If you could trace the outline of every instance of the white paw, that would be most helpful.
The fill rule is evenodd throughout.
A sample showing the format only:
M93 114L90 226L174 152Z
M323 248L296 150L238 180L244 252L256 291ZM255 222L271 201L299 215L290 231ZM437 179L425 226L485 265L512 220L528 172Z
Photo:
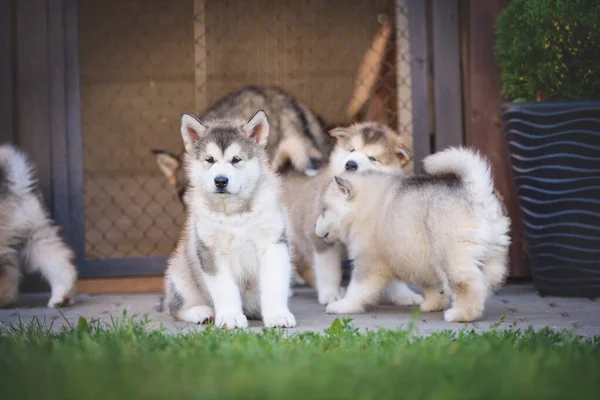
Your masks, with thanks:
M288 328L292 328L296 326L296 321L294 315L290 311L286 310L285 311L273 313L264 313L262 318L265 327L270 328L279 327Z
M52 295L47 305L49 309L50 308L57 308L72 305L74 304L74 293L71 293L65 290L61 290L58 295Z
M184 321L196 324L203 324L208 322L214 318L214 313L212 308L208 306L194 306L184 311L180 311L179 314L180 319Z
M304 172L306 176L312 177L316 176L319 171L313 168L306 168Z
M423 303L424 297L417 293L410 291L405 293L393 296L390 300L396 305L400 306L404 306L417 305Z
M248 328L248 321L245 315L241 314L229 314L217 315L215 319L215 325L220 328L232 329L239 328Z
M47 305L49 309L50 308L58 308L68 306L70 306L74 304L74 298L69 298L61 297L59 298L51 298Z
M294 273L292 280L292 286L303 286L307 284L306 280L305 280L296 273Z
M321 305L327 305L334 302L339 300L342 299L343 295L343 290L339 289L336 291L327 291L319 292L318 296L318 300Z
M452 307L444 312L444 317L445 321L450 322L471 322L476 318L472 315L468 315L471 313L456 307Z
M326 309L326 314L359 314L364 312L364 308L358 304L343 300L333 302L328 305Z
M449 302L447 298L442 295L432 295L426 298L420 305L420 310L423 312L434 312L441 311L447 307Z

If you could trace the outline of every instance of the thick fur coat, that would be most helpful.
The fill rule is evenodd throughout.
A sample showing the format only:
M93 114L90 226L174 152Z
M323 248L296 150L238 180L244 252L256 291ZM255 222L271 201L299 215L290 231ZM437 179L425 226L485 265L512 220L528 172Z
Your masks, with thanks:
M18 299L19 284L24 272L39 272L49 283L51 290L51 297L47 305L52 308L73 303L76 288L77 272L72 262L73 253L60 236L45 207L36 180L34 167L23 152L10 145L0 145L0 307L10 305Z
M486 160L474 151L463 148L451 148L425 158L423 163L425 174L421 176L407 177L397 174L370 172L355 174L341 174L333 178L322 196L322 210L315 228L316 235L329 242L340 240L347 245L349 254L354 261L355 268L348 290L343 298L328 305L327 312L337 314L359 313L374 302L391 279L399 279L422 286L426 299L420 306L423 312L439 311L451 305L444 313L445 320L451 322L463 322L476 320L483 314L486 298L501 285L507 274L510 219L505 214L503 205L495 193L490 168Z

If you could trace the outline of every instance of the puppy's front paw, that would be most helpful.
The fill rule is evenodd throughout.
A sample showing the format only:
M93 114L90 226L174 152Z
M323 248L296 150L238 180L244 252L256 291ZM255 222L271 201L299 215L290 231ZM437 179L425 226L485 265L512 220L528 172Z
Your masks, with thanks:
M364 308L358 304L347 301L344 299L338 301L330 303L326 309L326 313L331 314L359 314L364 312Z
M239 328L248 328L248 322L246 316L242 314L224 314L222 315L217 315L215 319L215 325L220 328L232 329Z
M342 299L343 295L343 291L340 287L340 289L319 292L318 296L318 300L321 305L327 305Z
M73 305L75 302L74 297L70 297L66 295L62 295L60 296L52 296L47 305L48 308L57 308L69 306Z
M471 322L477 319L478 315L474 315L470 310L465 310L457 307L453 307L445 311L444 316L445 321L450 322Z
M66 281L60 284L55 284L51 289L51 297L47 305L50 308L56 308L68 306L73 305L75 302L76 287L75 278L73 278L72 281Z
M179 316L181 320L192 323L197 324L203 324L208 322L214 319L214 313L211 307L207 306L195 306L184 311L180 311Z
M410 289L409 291L393 296L390 300L396 305L400 306L404 306L417 305L423 303L424 299L420 294L413 292Z
M448 300L442 295L431 295L426 297L424 301L420 305L420 310L423 312L434 312L441 311L448 306Z
M264 326L267 328L281 327L286 328L292 328L296 326L296 321L294 315L288 310L284 310L286 311L271 313L264 313L262 319L263 317Z

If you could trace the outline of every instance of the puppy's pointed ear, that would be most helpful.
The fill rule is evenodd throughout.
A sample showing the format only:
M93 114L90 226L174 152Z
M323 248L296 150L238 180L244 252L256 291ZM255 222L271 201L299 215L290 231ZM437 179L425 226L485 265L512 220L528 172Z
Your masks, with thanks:
M181 133L186 151L188 152L192 149L194 145L207 131L207 127L199 120L193 116L188 114L183 114L181 120Z
M260 146L265 147L267 143L269 134L270 127L266 113L262 110L257 111L242 127L243 132L250 138L256 141Z
M349 181L335 175L334 179L336 183L338 188L341 192L348 200L352 199L354 195L354 191L352 185Z
M399 137L395 139L393 146L393 151L401 161L401 165L404 166L409 163L413 156L411 151L410 151L403 138Z
M330 130L329 133L338 143L343 143L349 140L351 136L351 132L346 128L341 127L337 127Z
M152 150L152 152L155 156L156 161L160 169L165 176L168 180L170 184L175 186L177 184L176 179L176 174L179 169L181 164L178 157L164 150Z

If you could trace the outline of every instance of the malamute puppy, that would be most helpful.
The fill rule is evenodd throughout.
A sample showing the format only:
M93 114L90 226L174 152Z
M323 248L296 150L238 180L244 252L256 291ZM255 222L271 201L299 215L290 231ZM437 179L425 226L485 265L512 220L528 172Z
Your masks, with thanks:
M283 176L284 200L289 216L291 225L292 255L293 263L299 275L317 289L319 302L324 305L328 304L341 298L342 264L345 254L344 246L334 241L327 241L315 235L315 224L321 212L321 195L333 177L344 172L351 173L374 170L403 174L403 167L411 160L412 156L406 145L407 140L386 126L375 122L366 122L332 130L331 134L337 141L330 158L329 164L314 177L307 177L292 170ZM412 291L404 282L393 281L386 292L387 299L398 305L410 305L419 303L423 300L422 296ZM315 277L310 274L314 269Z
M227 120L200 121L189 115L182 116L181 129L186 155L186 170L190 188L186 195L187 221L177 248L169 261L165 279L165 303L173 316L183 321L202 323L212 318L219 327L234 328L247 326L247 315L253 317L261 316L265 327L294 327L296 322L288 307L291 273L286 215L280 199L278 178L269 168L264 148L269 136L269 125L265 112L260 111L247 121Z
M47 306L52 308L74 303L77 273L72 261L72 252L59 236L57 227L53 225L45 209L39 189L38 189L33 166L21 151L10 145L0 145L0 308L17 301L19 284L23 271L38 272L49 282L51 289L51 297Z
M401 279L422 286L426 297L420 308L425 312L443 310L451 299L452 306L444 314L445 321L466 323L482 316L486 299L504 280L507 273L510 219L505 215L503 205L494 192L492 177L488 163L474 151L462 148L451 148L425 158L423 162L425 175L412 177L372 171L358 174L341 174L332 180L322 196L322 209L315 228L316 235L328 242L340 240L347 245L350 256L354 261L354 269L351 281L344 298L329 304L326 311L335 314L362 313L366 306L373 303L392 278Z
M228 94L219 100L199 118L204 121L219 119L243 119L260 109L264 110L269 117L271 132L265 147L267 156L273 171L278 171L289 163L297 171L311 175L326 161L333 145L331 137L326 133L325 126L321 119L305 105L297 101L291 96L279 88L267 87L249 86L240 90ZM159 167L171 184L175 186L182 201L187 185L187 178L182 167L184 163L182 156L178 156L165 150L153 150Z

